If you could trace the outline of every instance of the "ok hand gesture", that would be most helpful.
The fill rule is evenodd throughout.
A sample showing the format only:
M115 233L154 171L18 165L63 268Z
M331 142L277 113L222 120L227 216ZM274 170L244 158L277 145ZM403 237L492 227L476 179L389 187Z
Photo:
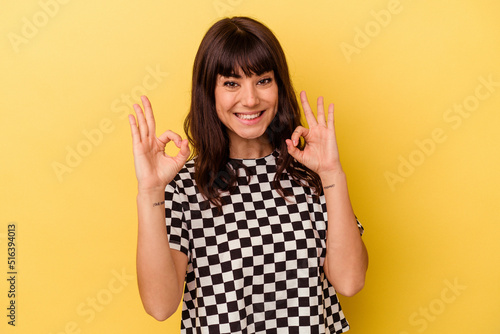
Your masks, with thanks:
M172 180L182 167L189 157L190 153L187 139L182 140L179 135L169 130L157 137L155 133L155 121L150 102L146 96L141 96L144 112L138 104L133 105L137 118L137 124L134 115L129 115L129 121L132 134L134 161L136 174L138 182L139 191L152 191L159 190L163 191L168 183ZM173 141L180 150L176 156L172 157L168 155L164 152L166 145L169 141Z
M289 154L293 156L298 161L315 172L321 177L323 174L342 170L339 158L334 126L334 107L331 103L328 108L328 116L326 121L325 117L323 97L317 98L317 120L314 115L309 104L305 91L301 91L300 95L302 105L309 129L300 126L295 129L290 139L286 140ZM306 143L304 150L300 151L297 147L300 137L303 137Z

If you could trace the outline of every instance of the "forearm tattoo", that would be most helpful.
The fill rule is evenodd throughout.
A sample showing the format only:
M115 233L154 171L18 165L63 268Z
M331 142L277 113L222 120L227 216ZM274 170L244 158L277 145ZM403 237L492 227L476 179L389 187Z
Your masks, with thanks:
M335 187L335 184L330 184L332 185L324 186L324 188L323 186L324 190Z
M158 206L159 206L165 203L165 201L161 201L163 202L159 202L153 203L153 207Z

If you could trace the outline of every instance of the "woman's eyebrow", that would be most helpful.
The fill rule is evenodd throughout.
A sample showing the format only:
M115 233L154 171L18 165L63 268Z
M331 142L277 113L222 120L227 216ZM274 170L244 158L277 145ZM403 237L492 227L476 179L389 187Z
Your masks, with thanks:
M233 78L240 79L241 77L242 76L238 74L233 72L226 76L224 75L222 75L222 77L227 78Z
M231 73L227 75L220 74L222 78L230 78L241 79L242 77L241 75L234 72ZM272 70L268 71L265 71L261 73L253 74L251 75L261 76L265 74L273 72Z

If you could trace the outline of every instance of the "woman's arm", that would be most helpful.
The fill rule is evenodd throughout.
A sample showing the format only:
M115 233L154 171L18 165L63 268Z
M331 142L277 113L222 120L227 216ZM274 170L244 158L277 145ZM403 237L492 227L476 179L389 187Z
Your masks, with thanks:
M305 92L301 92L301 100L306 118L309 125L309 129L299 126L292 135L291 139L287 139L288 152L298 161L317 173L321 179L324 191L328 216L328 224L325 262L323 268L328 279L339 293L348 296L352 296L361 290L364 285L365 276L368 264L368 257L366 248L362 240L352 208L347 188L346 177L341 166L338 151L335 135L334 124L333 103L328 106L328 118L326 122L322 97L318 98L318 114L316 119L309 105ZM296 147L301 136L307 141L303 152Z
M165 320L177 310L182 294L185 274L188 261L186 255L178 251L170 249L165 222L165 209L164 202L166 185L171 182L189 157L189 151L188 142L172 131L167 131L157 138L155 134L155 122L153 113L149 100L143 95L142 100L144 108L144 113L139 105L134 105L137 120L130 114L129 119L132 135L135 170L138 183L137 205L138 213L137 270L137 275L140 295L145 309L148 313L158 320ZM172 140L180 150L174 158L165 154L165 145Z
M328 279L339 293L346 296L352 296L361 290L364 286L365 276L368 264L368 257L366 248L362 240L355 216L352 209L347 187L346 177L343 171L342 170L335 172L331 172L320 175L322 181L326 202L328 217L328 226L326 244L326 255L323 268Z
M165 320L175 312L182 297L184 280L188 261L187 257L182 251L170 250L165 222L165 208L163 200L165 196L164 191L150 192L140 191L137 197L138 219L137 262L137 276L140 295L146 312L156 319L161 321Z

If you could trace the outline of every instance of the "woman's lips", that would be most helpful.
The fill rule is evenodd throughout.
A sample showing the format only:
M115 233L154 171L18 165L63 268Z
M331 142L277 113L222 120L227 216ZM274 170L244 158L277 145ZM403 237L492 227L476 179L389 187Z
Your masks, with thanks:
M245 120L251 120L255 119L259 117L263 114L264 111L260 111L260 112L248 114L244 114L238 113L234 114L240 119Z

